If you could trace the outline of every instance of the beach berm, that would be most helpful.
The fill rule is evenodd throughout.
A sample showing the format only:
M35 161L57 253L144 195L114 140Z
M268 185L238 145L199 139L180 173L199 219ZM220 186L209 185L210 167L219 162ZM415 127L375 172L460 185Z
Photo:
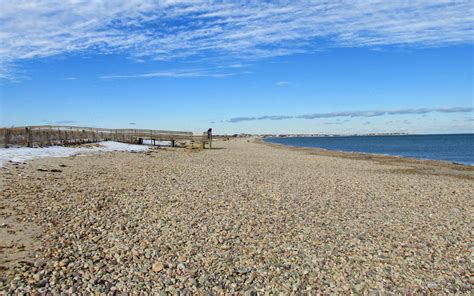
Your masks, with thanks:
M1 224L0 289L8 293L26 291L79 293L92 292L137 292L185 294L297 293L316 292L338 293L415 292L472 292L472 221L474 173L472 167L453 166L445 163L331 153L320 153L316 150L281 148L249 139L232 139L228 141L215 141L212 150L158 149L135 153L111 152L81 156L36 159L24 164L9 164L0 169L2 183L0 204Z

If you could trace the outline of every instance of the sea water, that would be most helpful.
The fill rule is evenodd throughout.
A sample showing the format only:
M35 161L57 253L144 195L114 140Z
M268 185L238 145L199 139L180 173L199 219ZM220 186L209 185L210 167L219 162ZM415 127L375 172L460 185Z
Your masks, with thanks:
M409 157L421 159L441 160L470 165L474 165L474 134L444 134L440 135L417 135L383 136L348 136L314 137L274 137L266 138L265 141L280 144L299 147L321 148L330 150L352 152L359 152Z

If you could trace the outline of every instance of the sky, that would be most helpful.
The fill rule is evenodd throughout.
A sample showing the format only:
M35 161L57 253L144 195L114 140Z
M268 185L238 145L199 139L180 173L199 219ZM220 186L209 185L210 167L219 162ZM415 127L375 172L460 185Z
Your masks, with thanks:
M470 1L370 1L153 1L125 0L103 1L14 1L0 0L0 127L53 124L115 128L139 128L201 132L210 127L218 134L251 133L335 133L339 134L397 132L414 133L474 133L474 78L473 74L474 4Z

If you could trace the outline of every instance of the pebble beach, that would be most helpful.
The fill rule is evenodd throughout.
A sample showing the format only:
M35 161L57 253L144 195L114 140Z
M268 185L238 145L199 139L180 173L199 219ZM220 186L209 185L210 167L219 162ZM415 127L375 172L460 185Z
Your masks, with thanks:
M472 274L474 186L474 168L433 161L421 161L282 147L263 143L253 139L232 139L228 141L216 141L212 150L196 150L181 148L155 148L139 152L108 152L59 158L41 158L22 163L9 163L0 169L1 190L0 209L0 291L9 292L75 293L146 292L154 294L223 294L400 293L471 293L474 280Z

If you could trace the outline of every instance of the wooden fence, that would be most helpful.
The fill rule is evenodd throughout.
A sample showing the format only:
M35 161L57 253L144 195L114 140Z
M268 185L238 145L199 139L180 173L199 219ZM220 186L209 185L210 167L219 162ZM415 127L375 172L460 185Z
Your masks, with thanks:
M193 136L193 132L177 131L171 131L144 129L116 129L64 126L56 126L47 125L43 126L32 126L5 128L0 128L0 147L21 146L32 147L37 146L66 145L88 143L111 140L121 142L139 144L143 143L144 138L154 141L170 141L173 147L176 140L183 140L198 141L204 143L207 141L205 136Z

